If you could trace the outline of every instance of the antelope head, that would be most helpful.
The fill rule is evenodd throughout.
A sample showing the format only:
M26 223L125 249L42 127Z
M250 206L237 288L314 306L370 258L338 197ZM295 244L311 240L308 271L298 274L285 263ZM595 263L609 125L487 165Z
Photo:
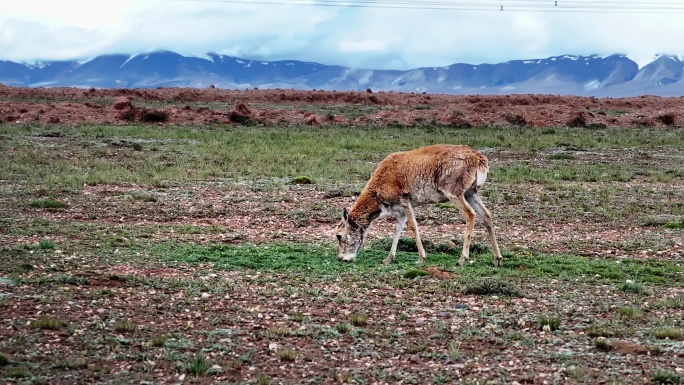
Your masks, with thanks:
M346 207L343 211L342 219L336 230L336 236L338 243L338 251L337 256L338 260L348 262L354 261L358 252L362 246L365 236L365 231L354 220L350 218Z

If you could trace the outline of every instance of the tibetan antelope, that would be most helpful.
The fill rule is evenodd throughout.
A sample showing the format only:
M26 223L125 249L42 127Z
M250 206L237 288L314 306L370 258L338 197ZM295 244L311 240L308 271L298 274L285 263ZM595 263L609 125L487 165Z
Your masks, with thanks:
M469 248L477 213L483 218L492 246L495 266L500 266L502 258L497 243L491 215L480 199L478 191L485 183L488 171L488 158L468 146L439 144L419 148L409 151L392 153L381 162L371 176L364 189L350 210L344 209L341 223L337 226L336 235L339 245L337 258L342 261L353 261L362 245L372 222L380 217L393 216L397 218L396 229L389 254L383 263L388 264L394 260L400 235L407 221L414 234L419 256L417 264L425 261L425 251L422 244L414 212L414 207L424 204L452 201L458 208L466 221L462 253L458 262L461 266L469 256Z

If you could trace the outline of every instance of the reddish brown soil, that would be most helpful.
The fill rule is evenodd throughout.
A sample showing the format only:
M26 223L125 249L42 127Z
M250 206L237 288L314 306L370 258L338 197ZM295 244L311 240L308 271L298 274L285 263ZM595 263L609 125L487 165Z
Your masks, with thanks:
M0 121L17 122L34 122L68 124L93 123L127 124L133 121L170 124L199 123L242 124L342 124L408 125L426 123L435 123L454 126L503 125L543 127L564 126L628 127L633 126L681 126L684 121L684 97L670 97L644 96L628 98L601 98L545 95L465 96L383 92L347 92L272 90L250 90L240 91L211 88L205 89L173 88L138 89L17 88L0 85ZM326 109L339 106L360 107L351 114L338 114L326 113Z

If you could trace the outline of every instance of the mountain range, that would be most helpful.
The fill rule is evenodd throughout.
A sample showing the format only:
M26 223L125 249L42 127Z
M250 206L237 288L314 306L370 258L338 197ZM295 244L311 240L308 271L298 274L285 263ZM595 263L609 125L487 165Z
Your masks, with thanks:
M188 56L169 51L160 51L135 55L121 54L102 55L86 62L68 61L54 61L34 64L0 61L0 83L10 86L31 87L130 88L179 87L205 88L211 87L234 89L269 88L308 90L335 90L340 91L359 90L417 92L454 94L544 94L613 97L621 97L643 95L684 96L684 63L678 55L657 55L653 61L642 67L626 56L617 54L604 57L596 55L586 56L567 55L531 60L517 60L494 64L472 64L458 63L443 67L425 67L406 70L385 70L363 69L292 60L276 61L258 61L211 53L200 56Z

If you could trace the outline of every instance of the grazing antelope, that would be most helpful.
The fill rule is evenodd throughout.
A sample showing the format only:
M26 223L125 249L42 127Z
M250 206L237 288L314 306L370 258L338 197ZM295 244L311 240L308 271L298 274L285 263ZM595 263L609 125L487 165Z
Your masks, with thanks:
M488 171L488 158L468 146L458 145L437 144L403 152L392 153L381 162L373 173L351 210L344 209L341 223L337 227L336 235L339 245L337 259L344 261L353 261L362 245L372 222L379 218L392 215L397 218L396 229L389 255L382 263L389 264L394 260L400 235L407 221L414 234L419 256L418 263L425 262L425 251L422 244L413 208L418 205L451 201L458 207L466 221L462 253L458 262L461 266L469 256L469 247L477 213L483 218L493 249L495 266L500 266L502 258L496 241L495 232L490 213L478 195L478 191L485 182Z

